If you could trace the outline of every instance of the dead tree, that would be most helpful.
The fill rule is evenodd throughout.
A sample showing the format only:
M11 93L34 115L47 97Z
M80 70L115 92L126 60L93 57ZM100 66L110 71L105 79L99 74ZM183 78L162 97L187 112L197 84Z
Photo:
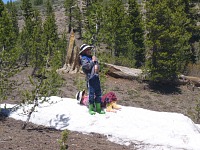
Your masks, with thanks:
M79 50L80 44L78 43L80 43L76 37L75 33L72 28L72 30L70 34L69 42L68 47L66 51L67 51L66 60L64 65L63 68L57 70L57 71L59 74L70 73L75 73L79 72L80 67L79 60Z

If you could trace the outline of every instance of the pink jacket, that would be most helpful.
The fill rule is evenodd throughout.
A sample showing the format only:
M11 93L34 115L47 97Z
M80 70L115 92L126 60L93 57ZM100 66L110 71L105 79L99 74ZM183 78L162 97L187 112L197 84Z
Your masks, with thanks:
M102 101L101 99L102 103L102 106L105 107L106 107L106 104L111 103L113 101L117 101L117 98L114 92L110 92L102 96Z
M81 102L82 105L88 106L89 104L89 96L84 96L83 100Z

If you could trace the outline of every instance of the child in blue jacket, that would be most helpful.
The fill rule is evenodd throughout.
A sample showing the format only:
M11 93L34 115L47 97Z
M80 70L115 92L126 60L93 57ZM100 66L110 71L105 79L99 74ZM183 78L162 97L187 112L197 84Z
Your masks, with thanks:
M98 73L99 69L98 61L96 57L91 55L91 50L93 47L89 45L85 44L83 44L80 48L80 52L79 52L82 69L86 76L87 83L87 87L89 92L89 113L92 115L96 114L95 113L94 109L95 110L99 113L101 114L105 114L106 113L102 110L101 109L101 98L102 94L101 89L99 75ZM95 105L96 109L94 107Z

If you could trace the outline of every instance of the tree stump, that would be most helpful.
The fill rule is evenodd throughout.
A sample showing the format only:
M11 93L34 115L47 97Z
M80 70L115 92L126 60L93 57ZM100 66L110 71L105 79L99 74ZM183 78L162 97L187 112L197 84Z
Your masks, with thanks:
M64 65L63 68L57 70L58 73L60 74L71 73L75 73L79 72L80 67L79 60L79 46L75 36L75 34L73 30L73 28L70 34L69 42L67 50L66 60Z

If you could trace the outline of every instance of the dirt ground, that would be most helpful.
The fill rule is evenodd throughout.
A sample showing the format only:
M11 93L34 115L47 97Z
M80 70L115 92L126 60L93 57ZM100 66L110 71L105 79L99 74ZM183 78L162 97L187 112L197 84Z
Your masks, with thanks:
M190 87L184 86L175 87L162 85L153 87L150 88L147 83L124 79L107 76L105 85L106 91L114 91L118 98L118 102L120 105L138 107L152 110L157 111L172 112L176 112L181 113L189 117L196 123L200 123L198 120L198 115L195 109L198 103L200 94L197 87L193 92ZM0 150L6 150L10 149L21 150L56 150L60 149L59 142L58 142L61 138L61 131L46 127L42 126L35 125L29 122L27 126L24 130L21 129L24 122L3 116L1 113L0 118ZM136 146L134 143L128 146L121 145L108 141L106 136L94 133L88 134L84 134L72 131L70 130L67 142L66 148L70 150L103 150L107 149L112 150L135 150ZM0 102L2 103L19 103L21 100L20 93L16 91L31 88L28 80L28 76L31 71L29 68L27 68L12 78L18 82L18 90L14 90L12 93L13 101L10 97L7 101ZM70 98L74 98L77 91L77 87L75 85L78 79L84 79L84 75L80 74L66 74L62 76L66 81L62 88L62 94L57 96L67 97Z

